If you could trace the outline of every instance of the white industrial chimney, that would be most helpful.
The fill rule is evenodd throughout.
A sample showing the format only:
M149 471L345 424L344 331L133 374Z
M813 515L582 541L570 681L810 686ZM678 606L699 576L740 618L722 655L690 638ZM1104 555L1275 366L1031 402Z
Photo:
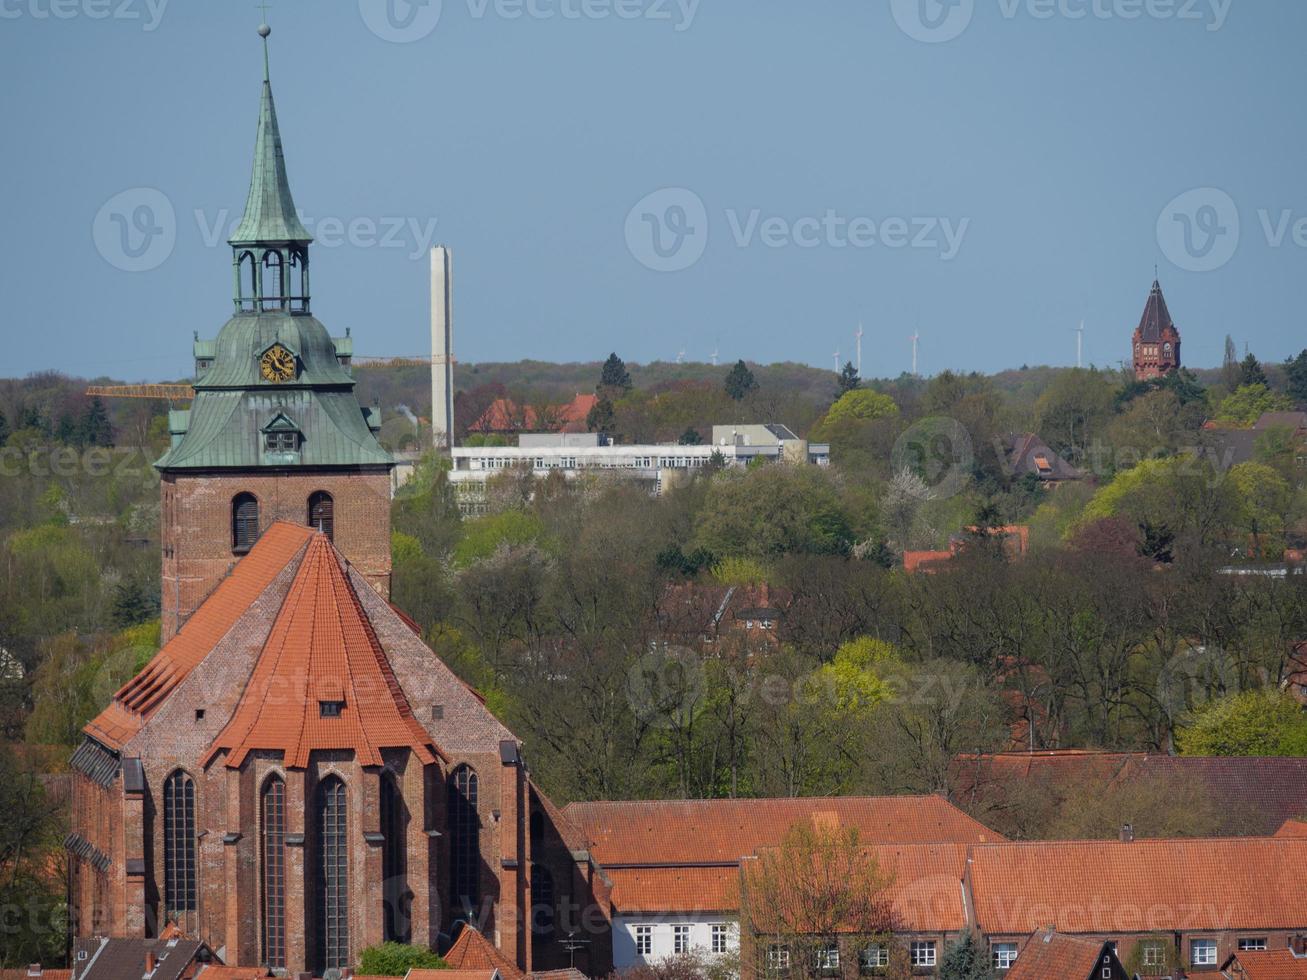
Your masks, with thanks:
M433 443L436 450L452 449L452 435L454 422L452 369L453 363L452 338L452 252L444 246L436 246L431 249L431 327L432 361L431 366Z

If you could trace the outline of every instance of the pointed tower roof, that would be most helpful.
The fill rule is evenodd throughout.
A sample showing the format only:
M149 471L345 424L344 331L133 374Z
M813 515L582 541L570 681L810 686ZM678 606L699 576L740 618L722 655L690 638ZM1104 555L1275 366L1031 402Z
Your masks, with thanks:
M383 748L410 748L423 763L432 763L440 753L411 710L337 552L324 535L314 534L231 720L211 745L203 764L208 766L221 750L227 750L226 767L239 768L251 750L282 751L288 768L306 768L312 750L352 751L363 766L380 766Z
M1159 281L1155 279L1139 326L1142 341L1151 343L1160 341L1162 330L1175 329Z
M233 245L278 242L310 243L313 239L299 220L290 189L270 81L267 40L271 28L261 24L259 31L264 43L264 75L252 177L243 219L229 243Z

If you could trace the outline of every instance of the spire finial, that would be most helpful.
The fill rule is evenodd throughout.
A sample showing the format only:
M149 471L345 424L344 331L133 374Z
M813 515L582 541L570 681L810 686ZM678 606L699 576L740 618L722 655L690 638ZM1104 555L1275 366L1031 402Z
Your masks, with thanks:
M263 0L257 5L263 14L263 21L257 29L257 33L263 40L265 75L265 82L270 81L269 53L268 48L268 38L271 32L271 29L267 22L267 11L270 5L268 0Z

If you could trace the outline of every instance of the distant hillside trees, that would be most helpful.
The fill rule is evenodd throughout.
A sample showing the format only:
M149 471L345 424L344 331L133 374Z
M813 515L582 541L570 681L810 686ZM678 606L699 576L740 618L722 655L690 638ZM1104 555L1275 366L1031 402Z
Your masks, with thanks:
M731 369L724 380L724 389L731 399L738 402L757 391L759 387L753 373L741 358Z

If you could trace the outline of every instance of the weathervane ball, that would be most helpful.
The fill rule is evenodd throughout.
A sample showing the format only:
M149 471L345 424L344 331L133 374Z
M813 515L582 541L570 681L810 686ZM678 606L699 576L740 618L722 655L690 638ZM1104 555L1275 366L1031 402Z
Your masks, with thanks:
M257 29L259 36L266 39L271 34L271 27L265 23L260 25Z

